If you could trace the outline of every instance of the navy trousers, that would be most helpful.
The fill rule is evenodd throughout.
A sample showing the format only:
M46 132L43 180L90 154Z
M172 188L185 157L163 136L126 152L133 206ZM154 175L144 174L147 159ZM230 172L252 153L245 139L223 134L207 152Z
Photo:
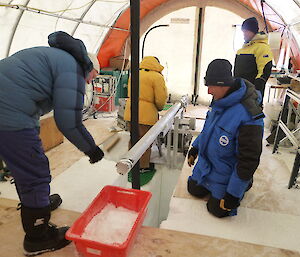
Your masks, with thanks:
M31 208L42 208L49 205L50 184L51 178L48 159L43 150L41 141L39 137L39 133L37 129L24 129L19 131L0 131L0 158L4 160L13 177L14 177L16 187L21 203L25 206Z

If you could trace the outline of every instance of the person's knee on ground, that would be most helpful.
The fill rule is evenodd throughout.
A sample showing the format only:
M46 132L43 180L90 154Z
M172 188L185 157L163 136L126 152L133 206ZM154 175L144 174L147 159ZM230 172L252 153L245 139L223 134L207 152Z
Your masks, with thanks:
M220 206L220 200L211 196L208 201L207 204L207 208L208 212L215 216L216 217L221 218L225 217L230 216L230 211L223 210Z
M202 198L206 196L211 192L204 187L200 185L197 185L197 181L194 180L190 178L189 180L188 178L187 189L190 194L199 198Z

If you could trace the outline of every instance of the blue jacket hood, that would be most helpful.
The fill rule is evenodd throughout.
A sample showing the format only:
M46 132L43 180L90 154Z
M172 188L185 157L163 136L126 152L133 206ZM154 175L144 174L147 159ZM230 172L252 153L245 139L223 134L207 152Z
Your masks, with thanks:
M238 87L238 89L234 91L225 97L221 99L212 102L211 107L213 107L219 109L225 109L235 105L239 103L241 103L251 115L254 118L260 117L258 118L264 117L264 115L261 106L258 104L263 100L259 91L255 89L255 86L250 82L246 80L239 78L238 77L235 81L235 87Z

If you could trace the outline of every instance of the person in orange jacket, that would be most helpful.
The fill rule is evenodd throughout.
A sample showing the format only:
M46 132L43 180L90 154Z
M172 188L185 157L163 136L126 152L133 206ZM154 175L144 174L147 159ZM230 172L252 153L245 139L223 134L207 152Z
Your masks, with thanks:
M139 135L141 139L158 120L159 116L158 111L161 111L166 103L168 96L164 78L161 73L164 68L159 62L158 58L151 56L147 56L143 58L140 64L140 83L139 106ZM150 171L154 169L153 165L150 165L151 146L144 154L140 159L140 171L145 172ZM131 107L130 88L130 80L128 83L128 99L126 103L125 110L124 119L130 123L131 117L131 113L130 111Z

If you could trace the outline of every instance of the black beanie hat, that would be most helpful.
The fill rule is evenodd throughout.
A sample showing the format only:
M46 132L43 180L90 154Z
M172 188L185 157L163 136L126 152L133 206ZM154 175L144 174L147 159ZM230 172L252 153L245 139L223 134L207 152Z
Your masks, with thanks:
M224 59L215 59L209 64L206 72L206 76L204 77L205 83L206 86L210 85L215 86L233 86L234 84L234 79L232 75L232 66L228 60Z
M256 18L254 17L252 17L247 19L243 22L242 26L242 30L247 30L252 32L256 34L256 32L257 34L259 29L258 24L258 22Z

